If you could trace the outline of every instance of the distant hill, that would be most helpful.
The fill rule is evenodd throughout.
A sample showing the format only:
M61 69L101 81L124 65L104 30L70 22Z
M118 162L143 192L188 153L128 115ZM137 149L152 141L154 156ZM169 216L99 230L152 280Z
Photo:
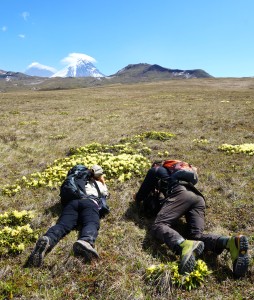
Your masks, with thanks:
M139 63L141 64L131 64L117 72L116 74L109 76L112 77L133 78L137 79L146 78L154 78L159 79L176 78L182 79L195 78L211 78L212 76L203 70L199 69L190 70L170 69L162 67L156 64L153 65L144 63Z
M101 78L106 77L109 79L115 78L130 79L132 82L132 79L138 80L147 79L164 79L177 78L181 79L196 78L209 78L214 77L203 70L199 69L189 70L172 69L166 68L156 64L151 65L146 63L130 64L112 75L108 76L103 75L98 69L96 69L92 63L81 59L74 64L69 65L63 69L55 73L51 71L43 69L39 66L32 66L26 70L25 74L19 72L15 72L7 71L0 70L0 78L5 78L9 76L14 79L20 79L27 78L27 76L46 77L73 77L71 78L80 77L90 77Z
M107 76L102 75L92 64L87 64L87 62L80 62L75 67L70 65L66 68L50 77L32 76L18 72L6 71L0 70L0 92L19 90L25 90L29 89L36 90L47 90L68 89L89 87L120 83L120 84L157 81L162 80L182 79L209 78L214 78L212 76L203 70L198 69L190 70L169 69L155 64L153 65L144 63L134 64L130 64L113 75Z
M19 72L6 71L0 70L0 79L2 79L6 81L15 80L20 80L30 78L30 76L23 73Z

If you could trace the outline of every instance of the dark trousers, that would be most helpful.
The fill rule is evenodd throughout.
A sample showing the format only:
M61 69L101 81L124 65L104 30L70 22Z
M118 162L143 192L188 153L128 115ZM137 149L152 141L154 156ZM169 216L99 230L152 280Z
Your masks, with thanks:
M87 200L73 200L68 203L63 207L62 212L56 224L49 229L45 235L50 238L50 243L51 249L57 244L59 240L69 233L72 230L78 226L80 227L79 235L79 239L84 240L88 242L93 246L98 235L98 231L100 226L100 221L99 216L98 205L91 200L85 199Z
M178 232L171 227L184 215L187 223L188 239L204 241L205 249L214 252L220 253L222 249L217 245L217 241L220 236L211 234L204 234L205 216L205 202L203 197L185 186L180 185L175 187L169 197L163 205L156 218L152 227L152 235L161 242L166 244L173 252L178 252L179 244L185 239Z

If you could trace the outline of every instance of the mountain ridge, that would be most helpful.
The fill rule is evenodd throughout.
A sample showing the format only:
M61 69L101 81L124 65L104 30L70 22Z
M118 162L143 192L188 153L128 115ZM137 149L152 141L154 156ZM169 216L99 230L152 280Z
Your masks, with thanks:
M159 65L155 64L151 65L152 64L141 63L139 64L131 64L120 70L118 72L110 76L125 76L143 77L141 76L149 77L153 76L157 73L160 73L160 77L177 78L182 78L186 79L191 78L210 78L214 77L212 76L203 70L201 69L186 70L165 68Z
M140 78L144 77L175 78L203 78L214 77L202 69L185 70L165 68L157 64L137 63L139 64L130 64L123 68L118 71L114 74L107 76L102 73L90 62L84 60L80 60L74 64L70 64L56 73L50 72L47 70L43 70L34 66L28 69L24 73L18 72L0 70L0 78L4 78L7 76L11 76L14 78L16 73L17 80L19 78L30 76L35 77L44 77L48 78L59 77L91 77L100 78L104 77L111 78L119 77Z
M73 76L61 77L56 76L52 77L33 76L18 72L4 71L0 69L0 92L19 90L52 90L65 89L82 88L106 85L111 84L127 84L158 81L161 80L177 80L201 78L209 79L210 78L215 78L203 70L197 69L191 70L169 69L155 64L153 65L145 63L138 64L130 64L120 70L112 75L102 77L98 76L72 77Z

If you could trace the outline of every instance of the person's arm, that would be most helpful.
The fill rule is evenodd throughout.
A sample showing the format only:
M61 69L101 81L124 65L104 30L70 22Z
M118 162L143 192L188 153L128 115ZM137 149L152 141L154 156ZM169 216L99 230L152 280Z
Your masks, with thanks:
M198 181L198 177L197 173L195 169L192 170L194 171L183 170L179 170L172 174L172 179L185 181L188 182L192 183L194 186Z
M135 199L138 203L140 202L148 196L151 191L155 189L157 181L156 174L156 168L152 167L147 173L145 178L140 187L138 191L134 197Z
M103 175L101 175L97 178L94 179L100 183L99 186L100 191L103 196L108 196L109 193L108 192L107 186L105 182L105 179Z
M100 175L99 177L95 177L95 180L99 181L103 184L105 184L105 180L104 175Z

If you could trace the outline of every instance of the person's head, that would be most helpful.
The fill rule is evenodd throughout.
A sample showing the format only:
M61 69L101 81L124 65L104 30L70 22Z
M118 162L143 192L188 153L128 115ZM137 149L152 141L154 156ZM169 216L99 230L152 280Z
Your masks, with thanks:
M94 167L93 165L91 169L92 171L93 177L98 178L103 175L103 171L102 167L98 165L94 165Z

